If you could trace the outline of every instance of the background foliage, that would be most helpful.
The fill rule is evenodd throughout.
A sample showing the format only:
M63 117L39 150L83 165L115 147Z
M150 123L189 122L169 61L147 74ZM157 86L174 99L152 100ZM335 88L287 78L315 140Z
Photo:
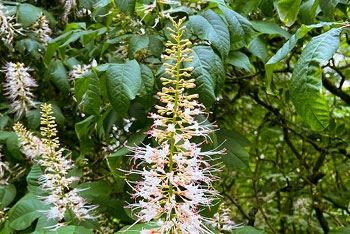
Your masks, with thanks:
M116 168L129 168L128 150L122 146L151 142L145 135L151 123L147 116L157 101L153 96L161 86L159 79L164 72L161 66L165 42L169 36L165 28L171 24L166 16L187 17L187 36L193 42L194 70L192 75L197 85L195 92L200 94L200 99L212 113L210 118L218 124L221 130L215 133L213 147L222 143L227 149L227 154L222 156L225 167L217 187L222 195L223 201L232 211L231 216L235 221L253 227L238 229L233 233L263 233L255 229L270 233L348 233L350 228L350 161L349 138L350 134L349 27L349 0L211 0L205 1L79 0L69 8L66 1L29 1L2 1L8 12L24 29L24 33L16 35L12 44L0 43L0 63L21 62L32 68L31 74L39 85L34 92L37 102L53 104L61 145L71 152L71 156L78 168L71 172L82 178L81 188L90 187L81 194L89 201L100 206L99 212L103 217L97 222L87 222L58 229L57 233L90 233L89 229L104 233L113 232L134 222L128 210L122 207L130 198L122 174ZM3 91L0 97L0 142L2 146L2 160L14 173L3 170L0 193L2 216L1 233L41 233L45 216L37 211L42 206L35 196L36 181L41 171L22 155L17 137L11 128L16 121L24 123L30 130L38 132L40 123L39 109L33 108L22 117L10 112L10 103ZM53 39L44 46L30 27L44 14L50 22ZM87 68L83 74L72 74L77 65ZM2 86L6 80L2 73L0 78Z

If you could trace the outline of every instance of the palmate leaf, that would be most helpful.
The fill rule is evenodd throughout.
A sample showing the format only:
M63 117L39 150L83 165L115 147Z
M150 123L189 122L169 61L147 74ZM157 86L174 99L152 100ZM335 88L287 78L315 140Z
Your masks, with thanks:
M221 86L225 78L224 68L219 56L215 54L211 47L207 46L195 46L191 49L194 51L190 55L195 57L194 58L193 62L184 65L187 67L191 66L195 67L191 74L192 78L196 79L196 87L193 92L200 94L199 101L209 108L212 105L216 99L215 91Z
M114 109L121 115L125 114L129 108L130 102L138 93L141 86L141 70L139 65L134 59L123 64L110 64L106 72L107 77L106 81L108 97Z
M223 58L228 54L230 47L230 35L228 29L226 25L220 16L212 10L207 10L203 14L190 16L189 19L193 29L200 39L209 41L212 43L213 47L217 49Z
M335 29L333 28L327 32L313 38L303 51L292 75L290 86L290 93L292 100L297 112L310 126L314 130L322 130L328 126L329 118L329 107L326 98L321 94L322 86L322 71L320 67L320 62L327 62L334 54L339 46L339 36L341 29L339 28Z

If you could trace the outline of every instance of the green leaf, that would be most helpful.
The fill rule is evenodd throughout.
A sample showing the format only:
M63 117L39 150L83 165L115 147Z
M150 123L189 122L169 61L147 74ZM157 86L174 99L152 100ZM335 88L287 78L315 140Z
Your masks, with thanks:
M0 210L4 210L14 199L16 195L16 187L12 184L6 184L8 185L3 184L1 185L0 186Z
M321 94L322 86L322 71L320 67L320 62L327 62L334 54L339 46L339 36L342 29L338 28L336 29L332 29L325 33L313 38L305 48L302 53L292 75L290 86L290 94L295 107L298 114L310 125L313 130L322 130L327 127L329 120L329 107L326 98Z
M153 91L154 81L154 76L152 70L147 66L143 64L142 63L140 67L141 69L141 77L142 81L141 83L140 94L143 95L149 94Z
M80 184L76 187L79 189L83 189L83 191L80 191L79 194L81 196L88 200L90 202L92 202L96 204L109 198L110 195L112 191L112 187L111 186L108 182L102 181L95 181L93 182L88 182Z
M24 3L19 5L18 10L17 17L18 15L18 23L20 23L23 28L26 28L32 25L40 16L43 11L42 9L34 6L30 4Z
M215 54L211 47L207 46L195 46L191 49L194 51L190 55L195 57L192 63L185 63L186 68L190 66L195 67L190 76L196 80L196 88L192 91L200 94L199 101L205 105L206 107L210 107L214 102L216 98L215 92L218 88L223 82L225 78L225 74L223 65L219 56Z
M53 233L57 234L92 234L94 233L90 230L82 226L78 226L68 225L70 226L65 226L58 229Z
M293 25L297 18L298 13L300 4L301 4L301 0L279 0L277 4L277 11L280 18L282 22L284 22L288 27L292 25Z
M251 66L249 58L247 55L241 52L237 51L231 51L225 61L225 62L230 64L236 67L242 68L249 72L251 72Z
M120 234L124 233L125 234L129 234L140 233L141 230L147 230L160 227L155 223L157 222L147 222L149 223L145 223L126 226L119 230L116 234L120 233Z
M270 85L272 80L272 73L276 63L280 62L283 59L290 53L295 46L298 40L304 37L311 29L316 28L322 27L326 25L329 25L329 23L319 23L321 24L309 25L310 26L303 25L299 28L293 36L291 36L289 40L279 49L275 55L271 57L267 63L266 62L265 66L266 84L268 92L272 93L270 89Z
M280 25L277 24L272 22L258 21L252 21L251 23L254 29L264 34L276 35L274 34L280 35L287 39L291 38L290 37L290 35L287 30L282 29Z
M23 157L20 151L20 142L16 133L14 132L7 132L5 131L1 132L0 130L0 141L6 141L6 145L8 150L11 154L11 155L17 159L23 159Z
M253 227L249 226L244 226L246 227L242 227L240 228L234 229L233 234L267 234L266 232L258 230Z
M41 56L40 52L45 50L45 48L40 42L32 40L32 39L27 38L21 40L16 43L16 47L15 47L20 53L25 54L25 51L28 51L33 58L37 59Z
M43 195L44 191L40 188L39 179L39 178L43 173L44 175L43 171L40 166L36 163L32 166L32 167L29 173L26 178L27 184L27 188L30 193L37 195Z
M323 13L327 20L332 21L334 21L334 14L335 8L340 1L341 0L319 0L319 5Z
M130 105L130 101L134 99L138 92L141 86L141 73L139 64L135 60L131 60L124 64L110 64L106 73L107 75L107 81L106 79L108 97L114 109L121 115L126 113Z
M331 234L349 234L350 232L350 228L348 227L341 227L340 230L334 230L328 233Z
M189 17L190 22L194 31L200 39L209 41L212 43L213 47L217 49L223 58L228 54L230 47L230 35L227 27L220 16L212 10L208 10L201 15L194 15Z
M300 6L299 15L299 17L302 23L305 24L310 24L314 23L316 15L316 11L319 4L319 0L309 0L305 2Z
M126 13L131 14L133 13L135 8L136 0L119 0L115 1L115 2L117 6L121 11Z
M32 110L30 111L26 114L26 118L28 122L28 128L33 130L37 129L40 125L40 112L37 108L36 110Z
M216 132L219 142L223 142L223 143L222 147L227 149L226 154L225 154L221 156L222 160L229 170L236 170L245 167L249 167L249 153L243 147L251 145L251 143L241 135L238 132L222 129Z
M54 84L64 95L68 95L69 94L70 86L68 79L67 73L66 69L61 60L52 59L49 66L49 70L51 77L51 79Z
M149 41L149 37L146 35L135 35L131 37L128 49L128 57L130 60L134 59L135 56L137 52L143 49L148 47Z
M268 55L267 46L263 37L261 36L257 36L251 41L249 47L249 51L254 55L259 58L265 63Z
M10 211L9 214L10 227L16 230L23 230L31 226L32 223L39 217L44 215L43 213L38 210L44 210L44 208L43 204L32 194L30 193L26 195L13 206Z
M79 106L83 112L89 114L97 116L99 116L100 112L100 107L102 103L100 96L100 86L99 79L96 74L97 73L91 72L89 72L84 74L83 73L82 77L76 78L75 81L74 88L75 86L77 101L79 102Z
M220 10L223 12L225 20L226 20L230 35L230 46L231 50L238 49L247 45L251 37L256 33L251 23L246 18L234 11L224 6L220 5L219 6Z

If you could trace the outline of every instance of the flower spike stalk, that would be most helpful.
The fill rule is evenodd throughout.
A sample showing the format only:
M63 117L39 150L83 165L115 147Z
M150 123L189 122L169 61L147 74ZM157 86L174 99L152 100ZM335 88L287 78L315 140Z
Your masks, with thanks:
M215 131L216 126L205 121L198 121L198 115L207 115L204 105L197 101L199 94L188 94L187 90L196 87L195 80L190 77L194 67L184 67L184 64L189 64L194 58L189 54L193 51L188 47L192 45L188 39L183 38L186 27L182 25L186 18L182 18L176 23L172 18L173 28L167 28L171 33L172 42L168 40L164 64L166 77L161 78L163 88L157 95L161 104L155 106L157 113L149 113L154 122L147 134L156 141L156 147L146 145L128 148L133 152L132 161L135 165L130 169L130 174L137 174L141 176L140 182L126 180L133 190L132 197L136 203L127 205L138 218L138 222L144 222L157 221L157 228L141 231L141 233L213 233L205 225L207 218L200 215L201 208L213 205L218 194L211 184L219 178L213 174L220 171L219 164L211 165L215 160L214 155L223 154L224 150L201 151L202 146L210 140L209 134ZM195 143L192 137L203 137L203 142Z

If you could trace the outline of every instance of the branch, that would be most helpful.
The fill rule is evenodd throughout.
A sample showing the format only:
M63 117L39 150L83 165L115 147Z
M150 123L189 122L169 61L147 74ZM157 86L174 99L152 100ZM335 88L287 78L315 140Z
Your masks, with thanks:
M336 87L333 83L324 76L322 76L322 80L323 86L333 94L339 97L348 105L350 105L350 96L341 89Z

